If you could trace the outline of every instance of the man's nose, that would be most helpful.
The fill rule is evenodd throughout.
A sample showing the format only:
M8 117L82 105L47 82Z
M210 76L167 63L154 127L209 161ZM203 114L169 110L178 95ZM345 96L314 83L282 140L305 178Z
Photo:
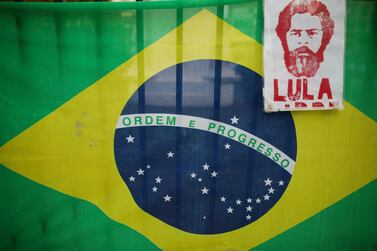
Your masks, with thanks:
M305 45L309 44L310 38L306 32L302 32L300 37L298 39L297 43L300 45Z

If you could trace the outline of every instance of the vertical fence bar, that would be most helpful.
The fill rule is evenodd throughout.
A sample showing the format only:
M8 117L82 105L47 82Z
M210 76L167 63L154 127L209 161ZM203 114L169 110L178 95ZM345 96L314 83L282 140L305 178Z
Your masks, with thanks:
M214 93L213 108L214 106L213 115L213 119L216 121L220 121L221 97L221 87L222 79L221 81L222 73L222 60L216 60L215 63L214 86ZM223 52L223 23L222 19L224 18L224 5L217 6L217 15L219 19L217 19L216 28L216 59L221 59ZM213 231L215 210L216 200L216 191L213 191L210 194L210 206L209 225L212 229L210 230ZM218 162L218 151L214 150L213 153L213 165L216 171L217 166ZM212 146L216 149L218 145L218 137L216 136ZM211 180L213 185L212 187L216 190L216 179Z
M144 60L144 56L143 52L141 52L144 48L144 14L142 9L136 9L136 36L137 50L138 54L137 57L138 83L144 81L145 71ZM146 164L145 162L146 152L146 141L145 128L141 127L139 128L140 146L140 150L139 154L140 160L140 168L144 168ZM138 92L138 105L139 113L145 113L145 85L140 85ZM148 200L148 193L147 180L143 178L142 183L143 188L142 191L142 206L145 206L145 204ZM137 0L137 2L141 2L143 0Z
M176 64L177 62L176 69L176 113L181 115L182 111L182 95L183 67L182 63L183 43L183 25L177 29L176 36ZM176 128L176 148L177 152L176 163L176 179L176 196L177 198L175 202L176 204L176 222L178 227L181 228L181 202L180 198L181 190L181 174L179 169L178 169L181 165L181 153L180 148L182 135L182 128ZM176 25L177 27L182 23L183 19L183 9L176 9Z

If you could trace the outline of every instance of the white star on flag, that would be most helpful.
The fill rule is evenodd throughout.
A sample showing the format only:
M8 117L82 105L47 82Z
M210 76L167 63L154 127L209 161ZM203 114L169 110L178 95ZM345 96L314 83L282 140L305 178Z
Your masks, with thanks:
M146 168L149 169L152 167L149 165L147 165Z
M224 196L220 198L220 200L221 202L225 202L226 200L226 198Z
M194 172L190 174L191 178L196 178L196 174Z
M271 187L272 188L268 189L269 193L273 194L275 190Z
M198 182L201 182L202 180L202 178L198 178Z
M251 220L251 216L249 215L247 215L246 218L247 220Z
M210 167L206 162L203 166L203 170L209 170L209 166Z
M246 210L249 212L251 212L253 208L251 206L247 206L249 207L246 207Z
M256 204L257 202L259 204L261 201L258 197L256 200Z
M129 179L132 183L133 182L135 181L135 177L131 176L130 175Z
M243 202L239 199L237 199L236 202L237 205L239 205Z
M233 211L234 209L230 207L228 208L227 209L228 214L229 213L233 213Z
M165 202L169 201L170 202L172 198L172 196L171 198L168 194L164 197L162 198L166 201Z
M168 157L169 158L173 158L174 154L174 153L170 151L167 153Z
M283 186L284 185L284 181L280 180L279 182L279 186Z
M212 178L213 177L217 177L217 175L218 173L214 171L211 173Z
M158 176L156 179L155 177L156 183L161 183L162 179Z
M144 173L145 171L140 168L141 169L137 170L138 175L144 175Z
M134 139L136 138L131 136L133 135L129 135L126 139L128 144L129 143L134 143Z
M271 181L268 177L265 181L264 179L265 185L266 186L271 186L272 180Z
M201 188L202 194L208 194L209 188L208 190L205 186L202 190Z
M158 189L155 185L152 189L153 192L157 192Z
M264 196L264 200L269 200L270 196L267 194L265 195Z
M231 120L231 124L238 124L238 120L240 119L235 116L232 116L234 117L229 120Z
M231 145L227 143L228 144L224 145L225 149L230 149Z
M251 198L247 198L247 203L252 203L252 199Z

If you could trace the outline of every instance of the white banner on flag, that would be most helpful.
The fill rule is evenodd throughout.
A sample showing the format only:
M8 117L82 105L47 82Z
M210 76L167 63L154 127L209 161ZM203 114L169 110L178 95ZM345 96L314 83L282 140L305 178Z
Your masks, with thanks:
M264 86L263 90L264 100L264 108L266 112L298 110L343 109L343 85L345 17L345 0L295 0L291 1L283 0L264 0Z

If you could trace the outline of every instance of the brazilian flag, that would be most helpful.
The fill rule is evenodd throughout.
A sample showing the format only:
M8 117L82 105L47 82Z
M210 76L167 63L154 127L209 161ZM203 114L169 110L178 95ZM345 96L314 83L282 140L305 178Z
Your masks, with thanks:
M262 34L263 30L262 0L204 0L200 1L163 1L100 3L0 3L0 229L0 250L335 250L377 250L377 77L376 49L377 2L369 0L347 0L347 14L345 82L345 109L341 111L285 112L267 114L263 112Z

